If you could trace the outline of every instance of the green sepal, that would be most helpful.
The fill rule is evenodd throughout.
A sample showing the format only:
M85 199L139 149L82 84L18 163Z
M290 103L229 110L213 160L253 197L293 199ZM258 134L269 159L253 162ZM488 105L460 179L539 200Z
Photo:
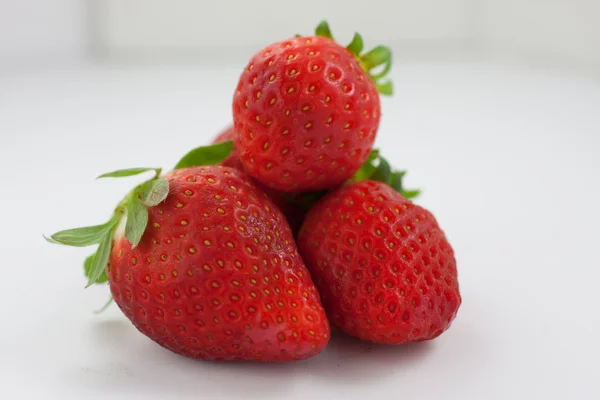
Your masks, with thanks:
M117 215L112 217L107 223L100 225L70 229L57 232L49 237L43 236L47 241L51 243L77 247L86 247L99 243L106 233L114 227L118 221Z
M87 287L95 283L107 283L106 267L111 253L114 231L121 220L127 214L125 225L125 238L132 244L132 248L136 247L140 242L148 223L148 207L155 206L165 200L169 193L169 180L160 177L162 170L158 168L132 168L115 171L101 175L100 178L111 177L123 177L136 175L148 171L155 171L155 176L149 180L137 185L117 206L110 221L101 225L65 230L45 238L48 242L81 247L98 244L97 252L84 260L84 272L87 279Z
M333 38L328 22L324 20L319 23L315 30L315 35L323 37L328 38L333 40Z
M389 164L386 159L379 157L379 164L374 172L370 178L372 180L389 183L391 178L392 172L391 168Z
M393 172L390 178L390 186L404 197L408 199L412 199L418 197L421 192L420 190L404 190L402 181L407 171L397 171Z
M227 158L233 149L233 141L226 141L218 144L198 147L189 152L179 161L175 167L175 169L179 169L197 166L210 165L218 164Z
M97 310L94 311L94 314L100 314L107 310L109 307L113 302L114 298L111 296L110 295L109 299L101 309Z
M361 60L365 69L370 70L378 66L391 63L391 51L388 47L384 46L377 46L371 50L361 56Z
M362 37L359 33L355 33L353 38L351 42L346 48L353 54L358 57L362 51L364 46L364 43Z
M402 190L402 180L406 173L406 171L396 171L394 172L393 172L390 178L390 186L399 192Z
M148 209L137 196L132 196L127 203L126 207L127 213L127 219L125 229L125 238L132 244L132 249L138 246L145 231L148 221Z
M407 199L412 199L416 198L420 195L421 191L417 189L418 190L402 190L400 193L401 195Z
M113 230L106 233L100 242L97 252L93 255L91 263L89 269L88 282L86 288L97 282L105 271L109 258L112 245Z
M89 279L91 270L92 263L95 253L86 258L84 262L84 271L85 277ZM106 270L104 269L102 273L98 279L93 283L98 284L102 284L107 282L108 278L106 274Z
M143 204L149 207L152 207L157 205L164 201L168 195L169 191L169 183L167 179L163 178L158 178L144 183L140 186L141 198Z
M420 190L407 190L403 188L402 180L406 173L406 171L393 171L386 159L382 157L377 149L374 149L361 167L349 181L350 182L357 182L365 180L371 180L385 183L391 187L405 198L410 199L416 198L421 193Z
M111 177L115 178L122 177L127 177L137 175L149 171L155 171L157 178L163 170L160 168L130 168L128 169L122 169L103 174L97 177L97 179Z
M377 89L383 95L393 95L393 87L391 81L381 82L381 79L387 76L391 68L392 62L392 54L390 48L383 46L378 46L358 58L361 65L369 75L374 82ZM372 70L383 65L382 70L378 73L373 73Z
M376 88L381 95L393 95L393 87L391 81L382 82L381 80L388 75L392 64L392 54L390 48L386 46L378 46L361 55L364 47L364 42L362 37L359 33L355 33L351 42L346 46L347 50L354 55L364 71L368 74L374 83ZM334 40L329 26L326 21L320 22L315 31L316 35ZM373 72L377 67L382 67L380 72Z
M379 155L379 150L375 149L370 152L370 153L367 159L360 168L351 179L352 182L355 182L364 180L368 180L375 172L377 168L373 163L378 159Z
M393 85L391 81L387 81L381 84L375 84L376 88L380 94L387 95L393 95Z

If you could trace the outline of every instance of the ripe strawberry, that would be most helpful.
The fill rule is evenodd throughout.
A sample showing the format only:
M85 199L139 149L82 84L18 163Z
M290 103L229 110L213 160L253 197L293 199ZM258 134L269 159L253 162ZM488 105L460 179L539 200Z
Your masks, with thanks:
M317 36L298 37L270 45L259 52L252 58L241 75L233 100L233 114L236 130L234 143L246 172L265 185L279 191L297 193L330 189L343 183L355 173L368 156L376 135L380 118L380 106L378 90L384 94L391 94L391 82L381 83L380 79L388 73L391 63L391 54L388 48L380 46L360 56L363 46L361 35L356 34L351 44L346 48L333 41L326 22L317 27ZM369 72L378 65L384 65L383 71L376 75Z
M266 195L241 171L221 166L206 166L176 170L161 178L155 178L139 186L120 205L111 221L104 226L59 232L51 238L64 244L79 245L101 242L89 268L91 284L103 273L105 264L111 292L117 305L140 331L164 347L182 355L200 359L221 360L283 361L304 359L317 354L325 347L329 337L329 326L311 278L298 253L289 227L280 212ZM117 171L106 176L128 176L146 169ZM91 241L89 231L102 231Z
M295 236L301 227L304 217L311 205L304 197L289 194L281 193L266 186L255 180L257 186L268 194L272 201L277 205L284 215L291 228L294 235ZM236 150L233 148L229 156L220 164L244 171L243 165L242 165ZM211 143L216 144L233 140L235 131L232 125L224 129Z
M331 322L345 332L364 340L388 344L397 344L432 339L438 336L449 327L461 303L454 253L444 234L431 213L408 200L384 183L368 180L347 185L329 194L313 207L307 216L298 237L299 250L312 274Z
M225 160L224 160L219 164L221 165L233 168L244 171L244 169L237 152L234 148L232 150ZM228 141L233 141L234 137L234 128L232 124L221 131L215 138L212 143L215 144L222 143Z

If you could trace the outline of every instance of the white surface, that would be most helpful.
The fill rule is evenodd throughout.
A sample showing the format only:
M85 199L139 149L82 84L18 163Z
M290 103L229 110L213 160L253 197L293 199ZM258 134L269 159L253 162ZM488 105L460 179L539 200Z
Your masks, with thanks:
M0 81L0 166L4 172L1 185L0 274L0 384L3 398L221 399L395 399L591 399L600 397L597 385L600 319L598 311L598 227L600 223L600 134L600 85L547 72L474 64L407 64L392 71L398 94L393 100L384 100L382 124L378 143L397 166L409 169L408 184L425 189L419 203L434 211L456 250L463 303L452 329L431 343L395 348L364 344L336 336L323 354L309 361L286 365L218 364L187 360L159 347L138 333L115 307L99 317L92 314L109 296L105 286L84 290L81 261L91 250L53 246L44 242L40 234L104 220L133 181L93 181L99 173L127 166L170 166L190 147L206 142L230 119L230 101L238 70L85 68L6 77Z

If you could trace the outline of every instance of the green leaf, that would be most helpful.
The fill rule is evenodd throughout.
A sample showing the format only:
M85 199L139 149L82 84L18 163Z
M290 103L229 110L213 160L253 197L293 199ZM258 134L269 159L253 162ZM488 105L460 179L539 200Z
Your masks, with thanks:
M376 167L373 162L378 159L379 155L379 150L375 149L372 150L367 159L360 168L351 179L352 182L356 182L369 179L376 171Z
M141 191L142 201L146 206L151 207L155 206L165 200L168 195L169 191L169 183L167 179L163 178L160 178L146 182L140 186Z
M350 180L350 182L357 182L365 180L369 180L378 181L387 184L404 197L408 199L412 199L418 196L422 192L419 190L404 190L402 181L407 171L393 171L388 161L380 155L378 150L372 150L368 158L363 165ZM378 165L374 164L378 161Z
M149 171L155 171L157 176L159 176L162 170L161 168L131 168L127 169L123 169L103 174L97 177L97 179L111 177L127 177L137 175Z
M362 51L364 46L363 40L361 35L359 33L355 33L353 38L351 42L347 47L348 50L353 54L358 57Z
M372 149L367 159L367 161L372 162L379 158L379 150L377 149Z
M100 225L63 230L52 235L49 238L44 236L50 243L60 244L78 247L84 247L96 244L98 244L106 233L114 227L118 221L117 217L113 216L107 223Z
M213 145L199 147L192 150L188 153L179 161L175 167L175 169L181 169L195 166L212 165L217 164L227 158L233 149L233 141L226 141L221 143Z
M327 22L328 21L323 20L325 21L320 22L315 31L316 35L319 36L328 38L333 40L333 37L331 33L330 28Z
M370 75L372 79L376 82L380 79L386 76L389 72L391 68L391 62L392 62L391 58L385 62L384 66L380 72L376 74L372 74Z
M52 244L63 244L53 239L52 238L45 235L43 235L44 239L48 242Z
M388 47L384 46L378 46L361 56L361 60L364 66L369 70L380 65L390 62L392 56L391 51Z
M412 199L418 197L422 191L418 190L406 190L403 188L403 184L402 180L406 173L406 171L396 171L391 174L390 185L395 191L399 193L404 197L408 199Z
M112 245L112 241L113 231L111 230L106 233L100 242L97 252L93 255L90 267L89 268L88 282L86 286L87 288L101 279L103 273L105 274L106 266L109 258Z
M390 183L391 173L392 173L391 168L389 164L386 159L379 157L379 164L377 168L373 174L370 179L388 184Z
M102 313L107 310L109 306L113 303L114 298L111 295L109 299L101 309L94 311L94 314L98 314Z
M364 180L368 180L372 175L375 172L376 168L372 163L365 163L355 174L352 178L351 180L355 182Z
M396 191L400 193L402 190L402 180L404 176L406 173L406 171L396 171L391 174L390 182L390 186Z
M400 192L401 195L407 199L411 199L415 198L419 196L421 192L420 190L404 190Z
M386 46L378 46L361 55L364 48L364 42L362 37L359 33L355 33L351 42L346 47L356 58L362 68L371 78L379 93L383 95L393 95L393 88L391 82L380 82L381 79L388 75L391 69L392 61L392 53L390 48ZM316 28L316 35L334 40L329 26L326 21L322 21ZM378 67L381 67L380 72L372 71Z
M384 95L393 95L393 87L391 81L383 82L383 83L379 81L388 74L391 68L392 62L392 54L389 48L385 46L378 46L359 57L360 64L369 75L375 84L376 87L379 92ZM373 69L380 66L384 66L379 73L371 73Z
M148 218L148 211L145 205L136 196L132 196L127 203L127 218L125 230L125 237L131 244L134 249L139 243L147 226Z
M387 82L380 84L375 84L376 88L380 94L389 96L393 95L393 86L391 81L387 81Z
M95 254L92 254L85 259L84 264L84 270L85 276L89 279L90 276L93 259L93 258ZM107 282L108 278L106 274L106 270L104 269L102 273L98 279L93 283L98 284L102 284Z

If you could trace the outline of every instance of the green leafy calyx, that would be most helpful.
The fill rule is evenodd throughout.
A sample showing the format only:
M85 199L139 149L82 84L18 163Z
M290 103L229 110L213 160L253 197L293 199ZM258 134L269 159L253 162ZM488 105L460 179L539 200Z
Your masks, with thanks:
M100 225L70 229L58 232L49 237L45 237L48 242L77 247L84 247L98 244L107 233L112 230L117 221L113 216L107 223Z
M197 147L189 152L179 161L175 167L175 169L179 169L197 166L212 165L220 163L228 157L233 148L233 141L226 141L217 144L206 146Z
M98 245L96 252L88 257L84 263L84 273L88 280L86 287L96 284L102 284L107 282L106 269L112 247L114 231L125 217L125 237L131 244L134 249L139 243L147 226L148 218L148 208L158 205L167 197L169 190L169 182L164 178L160 177L161 168L130 168L103 174L97 178L112 178L128 177L151 171L155 171L155 176L137 186L119 203L110 219L104 224L65 230L58 232L46 238L49 242L71 246L82 247Z
M86 258L84 262L84 275L89 278L92 273L92 266L94 258L96 254L97 253L94 253ZM108 280L108 278L104 269L101 275L96 279L95 283L100 284L106 283Z
M391 187L405 198L410 199L416 198L420 194L420 190L409 190L404 188L402 180L406 173L406 171L394 171L386 159L381 156L379 150L374 149L358 171L355 174L351 179L350 182L356 182L366 180L371 180L385 183Z
M166 199L169 193L169 181L161 176L162 168L131 168L113 171L101 175L97 178L118 178L135 176L153 170L154 176L138 185L118 204L111 217L105 224L64 230L44 238L51 243L79 247L98 245L96 252L88 257L84 263L84 273L88 280L87 287L93 284L107 283L106 267L109 260L113 242L114 233L118 226L124 226L124 236L134 249L138 246L147 227L149 217L148 208L157 206ZM216 164L226 159L232 150L234 144L230 141L214 145L199 147L189 152L180 160L174 169Z
M102 313L109 308L109 307L113 302L114 299L111 295L108 300L103 307L98 310L94 311L95 314L100 314Z
M315 34L318 36L325 37L333 40L333 37L328 23L324 20L319 23L315 30Z
M403 187L402 180L407 171L397 171L393 170L387 160L381 156L378 149L373 149L370 153L367 159L353 177L348 180L346 184L367 180L379 181L388 185L407 199L414 199L420 194L420 190L408 190ZM282 196L284 200L306 211L310 210L316 202L317 202L329 192L328 191L294 194L285 194Z
M137 175L149 171L155 171L156 177L158 177L162 170L159 168L131 168L127 169L123 169L114 171L100 175L97 179L103 178L114 177L112 178L127 177Z
M98 247L97 252L93 256L88 272L88 282L86 287L88 287L95 283L99 281L103 274L106 274L105 269L108 262L112 245L112 230L110 234L106 234L102 239Z
M127 217L125 229L125 237L131 244L133 248L137 247L142 237L147 225L148 219L148 209L136 195L127 201L126 209L127 211Z
M374 82L377 89L383 95L393 95L393 86L391 80L384 80L391 68L392 60L392 54L390 48L385 46L378 46L364 53L363 52L364 44L362 36L357 32L350 43L346 48L356 57L360 65L364 69ZM327 21L322 21L317 27L315 31L317 36L325 37L334 40Z

